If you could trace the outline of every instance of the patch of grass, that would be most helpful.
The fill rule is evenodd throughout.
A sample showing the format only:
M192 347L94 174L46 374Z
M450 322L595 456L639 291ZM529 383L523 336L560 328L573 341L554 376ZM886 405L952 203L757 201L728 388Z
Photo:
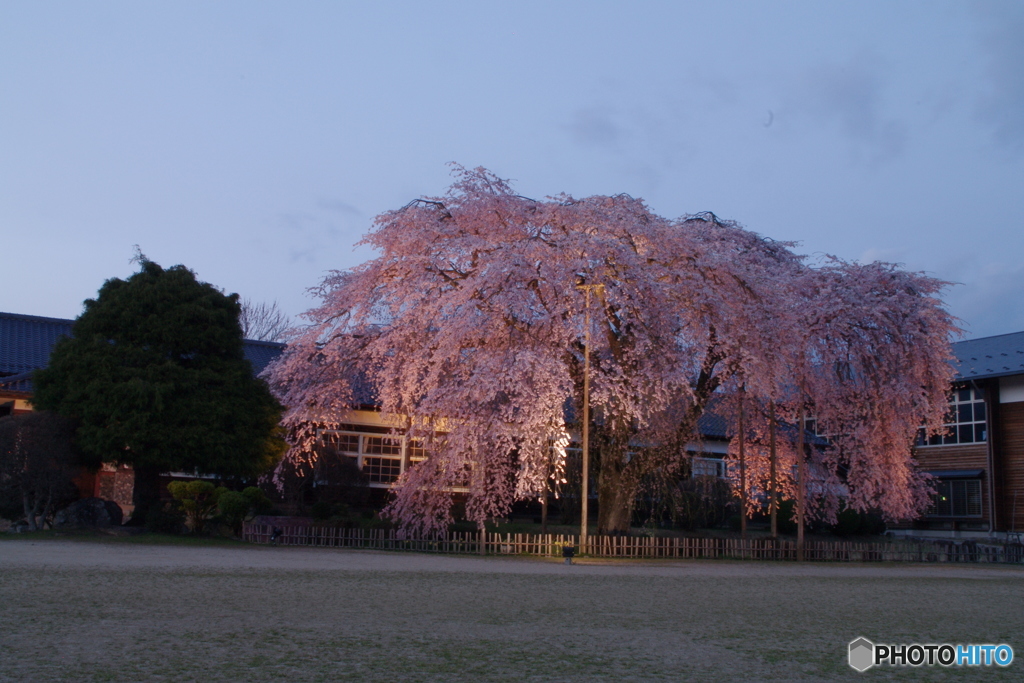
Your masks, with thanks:
M669 573L657 564L639 572L395 571L386 569L390 557L375 553L366 569L242 569L214 566L143 569L49 566L44 569L4 565L0 578L0 680L109 681L162 680L418 681L475 680L487 681L864 680L845 664L847 642L862 635L877 642L1007 642L1019 650L1024 616L1019 608L1024 578L1014 571L980 578L833 575L757 572L758 563L747 563L751 574L737 576L734 563L700 562L701 571ZM974 681L1018 673L980 668L967 671L888 669L871 672L878 678L905 680L966 674Z
M229 537L185 534L181 535L156 533L143 530L114 528L109 530L47 530L32 532L0 534L0 542L5 541L81 541L105 543L118 543L148 545L231 547L243 547L252 546L248 542Z

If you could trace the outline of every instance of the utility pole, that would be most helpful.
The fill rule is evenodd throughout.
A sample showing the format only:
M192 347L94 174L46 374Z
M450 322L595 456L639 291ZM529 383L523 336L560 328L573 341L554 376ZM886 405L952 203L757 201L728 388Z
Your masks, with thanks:
M805 501L805 479L806 475L805 454L805 438L804 434L806 418L805 413L805 407L801 405L798 428L798 442L797 455L798 459L797 518L798 527L797 546L797 561L804 561Z
M738 427L739 435L740 495L741 499L740 520L741 539L746 540L747 536L747 484L745 454L745 440L744 407L743 401L745 391L745 387L741 389L739 399L739 423Z
M775 404L773 399L769 404L769 427L770 461L769 507L771 524L771 536L772 540L776 540L778 535L777 528L777 516L778 506L776 460L777 456L776 447L776 427Z
M582 486L580 548L580 554L585 552L588 534L589 460L589 422L590 418L589 397L589 363L591 324L590 313L591 291L601 292L605 286L599 284L583 284L576 287L585 292L585 323L584 346L584 378L582 428Z

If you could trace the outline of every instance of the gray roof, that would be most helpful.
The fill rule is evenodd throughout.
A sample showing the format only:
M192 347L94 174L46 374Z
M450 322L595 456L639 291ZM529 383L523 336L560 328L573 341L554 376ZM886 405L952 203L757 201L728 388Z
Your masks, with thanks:
M53 347L61 336L69 335L74 321L8 313L0 313L0 376L16 375L46 366Z
M962 341L953 344L953 351L957 359L956 368L958 380L965 380L997 377L1024 374L1024 332L1013 333Z
M702 438L727 441L732 437L733 427L719 409L724 398L720 396L714 396L708 404L706 410L698 419L698 429ZM777 424L779 438L795 443L798 437L797 426L780 420ZM828 443L827 439L805 429L804 436L805 444L823 446Z
M265 341L244 340L243 347L244 354L249 361L253 368L253 374L258 376L267 366L270 362L277 358L284 350L286 346L284 343L269 342Z
M69 320L0 312L0 382L7 378L5 390L31 392L30 372L46 366L52 349L61 336L71 336L74 320ZM244 339L243 350L253 369L253 374L257 375L284 350L285 344Z

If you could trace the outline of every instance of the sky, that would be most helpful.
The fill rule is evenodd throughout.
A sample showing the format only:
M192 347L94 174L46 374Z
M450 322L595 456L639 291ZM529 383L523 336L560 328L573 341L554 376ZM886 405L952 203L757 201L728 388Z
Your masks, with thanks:
M162 266L185 264L206 282L297 315L317 303L308 293L331 269L346 269L375 256L357 243L377 215L418 197L442 195L452 181L450 162L493 170L525 196L631 194L667 218L709 210L773 239L799 242L799 254L896 263L953 283L943 296L969 338L1024 330L1024 2L596 2L179 2L6 2L0 7L0 311L73 319L107 278L131 276L135 246Z

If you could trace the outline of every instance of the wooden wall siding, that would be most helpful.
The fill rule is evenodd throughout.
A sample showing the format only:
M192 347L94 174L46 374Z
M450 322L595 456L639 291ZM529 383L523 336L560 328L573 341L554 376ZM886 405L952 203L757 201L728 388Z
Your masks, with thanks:
M962 523L975 524L988 524L990 516L989 512L988 467L988 446L985 442L978 444L964 444L918 447L915 451L915 458L920 469L925 471L946 470L983 469L986 473L982 478L982 517L962 518L945 518L922 516L917 522L941 523L955 520ZM891 525L891 528L903 529L916 527L915 520L906 520L900 523Z
M1024 402L1001 404L997 420L997 432L1000 436L999 443L999 463L1001 472L1000 483L1000 496L1002 503L999 527L1009 531L1011 527L1018 531L1024 531ZM1011 523L1011 515L1014 511L1014 495L1015 491L1017 495L1014 518Z
M988 469L987 443L979 444L970 444L920 447L916 449L915 456L920 468L927 471L936 470Z

